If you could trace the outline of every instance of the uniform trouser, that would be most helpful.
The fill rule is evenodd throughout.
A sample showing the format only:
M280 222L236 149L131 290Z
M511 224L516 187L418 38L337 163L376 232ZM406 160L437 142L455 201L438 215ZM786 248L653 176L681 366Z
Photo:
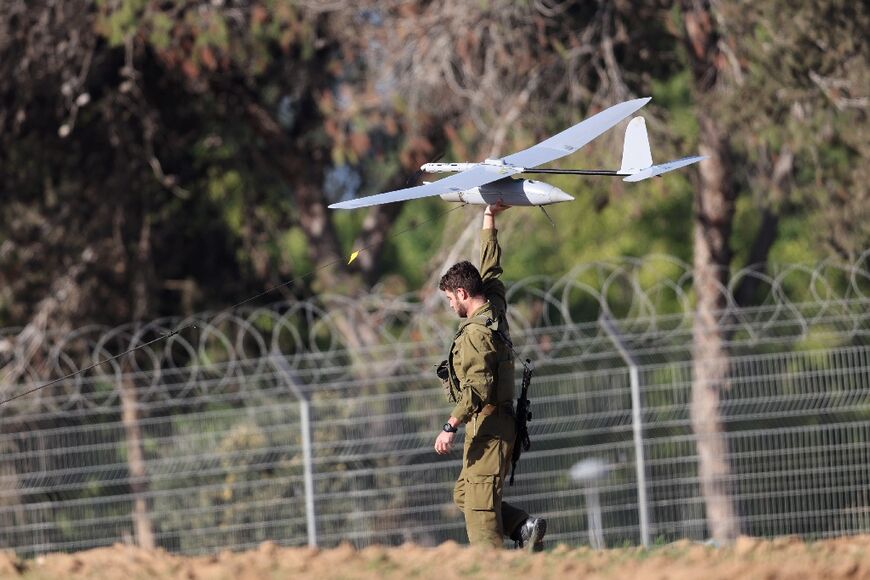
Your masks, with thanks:
M515 419L509 415L492 415L485 417L475 415L466 426L466 435L463 456L463 466L454 489L454 501L464 515L469 542L474 545L502 546L504 536L512 534L528 517L528 513L502 501L504 481L509 472L513 444L515 437Z

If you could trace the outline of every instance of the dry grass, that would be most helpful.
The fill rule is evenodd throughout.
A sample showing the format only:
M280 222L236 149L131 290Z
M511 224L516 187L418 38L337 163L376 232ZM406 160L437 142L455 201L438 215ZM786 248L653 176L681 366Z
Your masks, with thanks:
M519 551L474 549L448 542L434 549L408 545L395 548L371 547L359 550L346 545L333 549L282 548L267 542L255 550L240 553L224 552L214 556L188 557L118 545L71 554L53 554L30 560L19 560L7 553L0 553L0 578L22 578L35 580L80 579L111 579L134 580L155 578L229 580L295 578L354 579L360 578L433 579L537 579L556 578L673 580L760 579L845 579L870 578L870 535L807 543L792 537L779 538L772 541L742 537L732 547L719 549L684 541L648 550L630 548L599 551L562 545L535 555Z

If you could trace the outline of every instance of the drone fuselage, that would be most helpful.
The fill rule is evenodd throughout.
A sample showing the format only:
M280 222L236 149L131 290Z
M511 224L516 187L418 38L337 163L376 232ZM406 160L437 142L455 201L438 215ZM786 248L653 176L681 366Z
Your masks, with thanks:
M456 191L440 195L441 199L448 201L479 205L495 204L499 201L506 205L515 206L541 206L575 200L572 196L554 186L540 181L505 178L489 184L462 191Z

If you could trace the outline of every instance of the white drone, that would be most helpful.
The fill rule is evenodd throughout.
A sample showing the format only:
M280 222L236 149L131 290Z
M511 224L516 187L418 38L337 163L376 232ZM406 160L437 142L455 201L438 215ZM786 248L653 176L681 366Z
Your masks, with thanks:
M532 169L538 166L572 154L639 109L652 99L648 97L627 101L613 106L550 138L520 152L497 159L488 159L481 163L427 163L420 167L422 171L430 173L457 173L435 182L332 204L328 208L339 209L352 209L422 198L437 195L447 201L486 205L499 202L513 206L543 206L573 200L572 196L551 185L533 180L511 179L516 174L556 174L624 176L624 181L636 182L693 164L705 158L701 156L687 157L653 166L650 147L644 119L638 116L630 121L626 130L621 167L617 170L571 169Z

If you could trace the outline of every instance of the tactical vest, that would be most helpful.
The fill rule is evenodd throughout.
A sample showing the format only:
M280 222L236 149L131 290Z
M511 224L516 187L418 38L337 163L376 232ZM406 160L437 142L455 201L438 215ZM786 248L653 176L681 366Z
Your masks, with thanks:
M461 323L454 337L447 359L448 379L448 397L450 401L456 403L461 399L461 386L453 364L457 341L470 325L477 325L484 328L493 335L493 342L496 346L498 366L494 371L492 390L488 400L481 400L472 388L472 405L477 413L487 404L497 405L508 402L512 402L515 397L514 376L514 363L512 350L507 338L504 333L499 331L499 321L482 314L467 319Z

